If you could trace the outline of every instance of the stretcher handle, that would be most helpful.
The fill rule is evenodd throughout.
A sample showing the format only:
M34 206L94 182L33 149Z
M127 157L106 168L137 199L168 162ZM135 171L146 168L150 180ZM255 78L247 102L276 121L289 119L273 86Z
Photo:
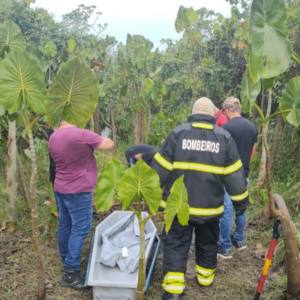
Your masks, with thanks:
M125 295L121 296L121 298L118 296L111 296L113 297L107 296L109 297L100 295L95 297L97 298L95 299L100 300L128 300L132 299L130 297ZM119 298L116 298L117 297Z

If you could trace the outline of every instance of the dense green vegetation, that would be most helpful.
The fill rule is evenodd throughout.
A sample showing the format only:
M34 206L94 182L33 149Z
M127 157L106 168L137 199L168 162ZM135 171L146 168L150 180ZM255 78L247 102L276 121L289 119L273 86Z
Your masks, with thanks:
M283 194L295 226L299 229L300 176L298 155L300 142L299 115L299 83L283 92L291 79L299 75L300 33L300 0L278 1L277 11L287 11L278 32L287 54L279 61L277 73L271 76L268 70L257 68L257 61L261 59L254 55L255 45L249 29L250 1L230 0L232 15L228 18L202 7L197 9L180 7L174 27L178 33L183 32L182 37L176 41L164 39L165 50L154 49L152 42L139 35L128 35L125 46L104 32L106 25L99 24L93 17L96 7L82 5L62 18L62 22L56 22L48 11L41 9L31 9L28 1L0 0L0 60L9 65L8 54L23 47L31 56L26 61L35 59L45 82L49 101L56 97L56 86L64 72L58 73L73 59L80 60L88 72L93 69L98 80L100 93L96 110L86 126L99 134L106 127L110 128L118 150L116 154L97 154L99 170L103 168L112 156L124 162L124 149L134 143L148 143L158 148L172 128L186 121L194 101L202 96L209 97L219 108L228 96L235 96L242 99L246 117L254 122L261 133L266 124L264 117L283 109L291 109L295 113L271 118L268 125L268 141L271 148L271 169L273 193ZM44 111L44 102L38 107L29 101L29 107L33 112L28 118L37 157L37 207L39 215L39 224L46 268L46 286L49 299L90 299L92 294L64 294L59 289L56 281L60 272L59 260L56 249L55 226L52 222L50 207L50 192L48 180L48 154L46 132L49 126L47 120L55 125L59 121L56 115L41 115L35 124L31 123ZM14 283L20 274L34 273L34 259L30 228L30 211L20 182L17 197L17 227L15 233L5 232L5 225L0 233L0 291L0 299L33 299L35 292L35 278L29 275L28 282ZM260 134L258 154L252 164L250 183L251 206L249 214L248 241L249 247L247 255L253 257L259 243L266 249L271 235L272 221L264 217L262 213L268 202L267 186L263 182L256 187L256 180L260 177L261 155L263 147ZM217 296L223 291L223 299L246 299L254 295L257 279L260 273L263 261L260 256L259 262L249 259L245 260L249 274L238 271L232 275L230 284L226 275L236 267L243 268L236 259L233 266L221 264L217 278L216 290L204 294L205 299L222 299ZM17 148L23 162L26 180L30 177L30 151L25 122L14 113L21 109L24 98L20 97L17 105L6 110L0 104L0 169L7 170L8 123L16 120ZM271 276L266 287L265 299L285 299L286 275L283 267L284 257L284 247L282 241L277 248L275 263L270 273L278 274L276 278ZM0 227L4 224L7 217L6 207L7 185L6 172L0 173ZM146 299L159 299L161 277L159 261L153 285ZM278 35L273 36L263 42L272 49L282 49L282 45L271 45ZM106 215L102 213L95 215L95 224ZM194 299L197 287L188 292L190 299ZM272 103L268 104L268 92L272 88ZM88 113L81 126L89 120ZM271 78L260 83L259 78ZM37 97L45 98L42 91ZM161 227L161 222L157 219L157 225ZM268 18L268 25L272 23Z

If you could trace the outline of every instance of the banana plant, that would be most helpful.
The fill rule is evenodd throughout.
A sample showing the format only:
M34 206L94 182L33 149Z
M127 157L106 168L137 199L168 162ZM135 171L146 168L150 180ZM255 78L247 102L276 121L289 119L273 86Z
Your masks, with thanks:
M151 99L150 92L158 87L153 80L157 77L161 70L159 55L158 51L151 53L153 45L150 41L139 35L128 35L126 45L119 45L117 64L114 71L114 77L115 81L121 88L121 97L124 99L131 99L130 102L134 116L134 131L135 143L147 142L148 133L147 128L148 128L147 124L150 124L149 119L150 103L154 101Z
M97 212L101 212L109 210L118 199L123 210L132 210L139 222L140 234L140 251L138 275L138 282L135 300L142 300L144 296L145 282L145 236L144 232L145 226L148 220L158 214L158 210L161 199L161 194L160 181L157 173L146 164L143 160L139 160L134 166L128 169L119 161L112 159L100 173L95 190L95 200ZM183 226L188 224L189 216L189 208L187 200L187 192L183 180L183 176L174 183L171 191L164 214L165 217L166 231L168 231L176 214L177 214L179 221ZM143 220L142 215L142 205L143 201L148 206L150 215ZM134 202L137 203L137 207L134 207Z
M285 72L289 66L292 59L300 66L299 56L293 52L292 45L288 37L288 33L286 9L286 5L284 0L253 0L250 12L250 40L252 47L248 56L249 66L244 79L241 94L246 111L254 106L257 110L262 120L262 133L263 145L266 152L266 173L269 204L269 210L273 216L280 218L284 235L286 251L286 260L288 284L288 293L293 296L298 296L300 293L300 256L297 241L297 234L295 230L295 226L289 216L284 200L281 196L273 194L271 181L270 162L270 152L267 140L267 125L269 120L276 115L280 113L284 115L289 123L295 126L299 126L300 122L300 76L295 77L288 82L279 101L279 110L267 117L263 113L259 106L255 103L256 97L259 92L261 84L268 89L270 97L272 93L271 89L275 82L277 76ZM275 198L276 200L277 209L275 205Z

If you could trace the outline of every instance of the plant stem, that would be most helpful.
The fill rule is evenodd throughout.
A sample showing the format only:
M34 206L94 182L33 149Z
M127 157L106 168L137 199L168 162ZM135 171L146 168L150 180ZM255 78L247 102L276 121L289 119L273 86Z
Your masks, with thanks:
M139 201L138 210L138 216L140 232L140 255L139 259L138 280L138 284L136 293L135 300L143 300L144 296L145 282L145 235L144 230L145 226L144 222L142 218L141 203L140 199Z
M262 111L259 106L255 103L254 105L257 110L259 114L262 119L263 123L265 118L265 117Z
M297 55L294 51L292 54L292 58L299 66L300 64L300 57L298 55L298 53Z
M31 155L31 169L30 188L30 197L31 211L32 225L33 239L35 250L35 257L37 274L38 292L37 296L37 300L42 300L46 299L45 279L42 255L41 242L40 233L38 223L37 197L36 184L37 179L37 174L36 155L35 151L33 138L31 130L28 125L27 127L26 125L29 142Z
M291 111L293 109L284 109L286 110L278 111L276 112L271 115L264 120L265 124L266 123L273 117L279 114L281 114L286 113Z

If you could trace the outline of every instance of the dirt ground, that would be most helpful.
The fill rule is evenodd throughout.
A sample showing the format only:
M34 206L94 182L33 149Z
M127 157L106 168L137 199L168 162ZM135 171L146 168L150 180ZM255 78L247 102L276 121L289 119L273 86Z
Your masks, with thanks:
M247 248L241 252L235 251L231 260L219 260L214 283L210 289L200 289L195 281L194 264L194 247L191 248L186 277L186 292L183 300L226 300L253 300L271 235L272 222L258 218L249 224L246 231L246 238ZM31 236L30 228L24 227L11 234L4 232L0 233L0 300L35 300L36 285L34 251ZM62 265L58 253L55 235L43 232L42 236L47 292L47 299L68 300L93 299L93 290L81 292L66 288L62 288L59 284ZM280 263L273 264L269 273L261 299L265 300L296 299L285 296L286 279L284 273L284 266ZM161 285L163 278L161 265L162 261L162 247L161 247L151 281L149 290L145 296L145 300L156 300L161 299L162 290ZM84 273L89 254L90 242L94 232L94 227L84 246L83 257L86 259L82 266L82 273ZM94 226L96 226L106 215L94 215ZM162 222L156 221L159 232L162 227Z

